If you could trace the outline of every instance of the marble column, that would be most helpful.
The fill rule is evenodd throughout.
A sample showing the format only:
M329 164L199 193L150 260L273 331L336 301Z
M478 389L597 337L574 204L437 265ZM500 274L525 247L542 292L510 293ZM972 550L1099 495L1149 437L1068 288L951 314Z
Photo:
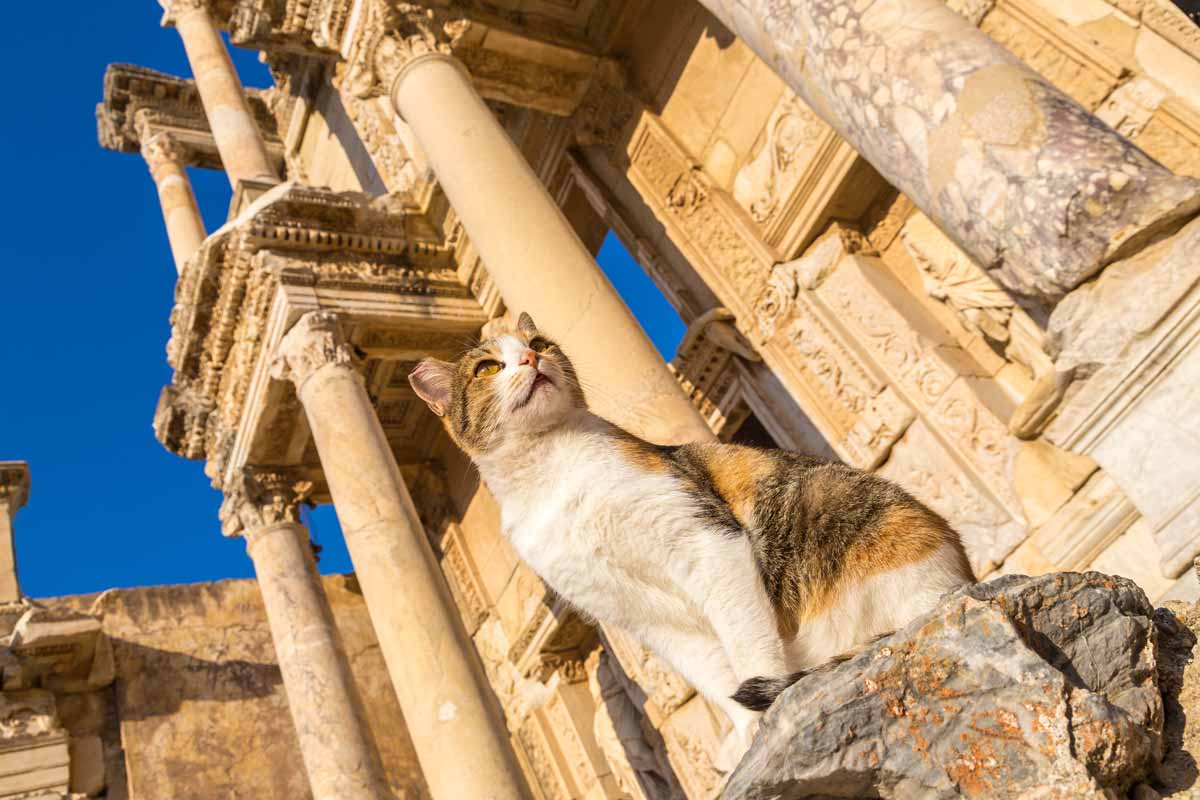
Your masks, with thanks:
M167 132L144 135L141 140L141 152L149 168L156 186L170 246L177 270L181 274L187 261L200 247L207 235L190 180L185 169L185 152L183 146Z
M13 521L16 514L27 502L30 486L30 477L28 463L21 461L0 461L0 604L18 602L22 595L18 580L16 564Z
M475 89L463 65L448 54L453 37L462 31L462 22L433 9L414 12L394 12L378 21L369 11L351 56L342 91L387 91L398 113L407 122L506 304L513 313L528 311L541 329L560 342L578 368L590 406L601 415L658 443L674 443L711 438L711 432L673 378L661 357L525 159Z
M939 0L699 0L782 77L800 97L976 260L1012 291L1046 308L1111 262L1140 249L1151 237L1180 223L1200 207L1200 181L1175 176L1072 100Z
M375 800L392 797L355 680L313 557L308 532L298 520L298 506L312 486L285 469L247 470L237 483L228 487L221 513L223 533L244 536L260 588L291 713L314 800Z
M167 11L167 20L173 23L180 35L221 160L231 184L236 189L238 181L250 179L276 181L278 177L270 159L265 142L253 118L241 83L208 6L207 0L159 0Z
M498 800L528 797L503 724L489 702L484 680L473 660L472 649L360 375L353 363L351 346L344 340L336 315L321 311L306 313L280 342L271 370L275 378L292 380L306 415L358 580L424 775L434 800L489 797Z

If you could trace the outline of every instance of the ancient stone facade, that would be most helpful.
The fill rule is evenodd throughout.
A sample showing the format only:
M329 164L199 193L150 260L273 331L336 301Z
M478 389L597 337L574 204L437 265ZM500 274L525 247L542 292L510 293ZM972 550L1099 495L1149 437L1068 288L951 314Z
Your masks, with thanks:
M286 724L282 686L296 734L288 796L536 797L545 800L711 798L731 766L720 758L729 723L668 668L619 630L594 628L565 607L515 556L500 534L496 504L404 379L420 356L451 356L460 343L525 309L559 338L594 386L596 410L657 441L715 438L816 452L895 479L960 529L978 576L1096 568L1134 578L1153 599L1197 599L1200 585L1189 566L1199 552L1200 321L1200 32L1166 0L866 0L503 0L462 2L374 0L161 0L195 73L181 78L114 64L97 114L102 146L144 155L160 196L178 277L167 355L174 372L153 421L158 439L178 456L203 460L214 487L226 494L225 532L246 536L264 602L247 664L268 665L254 707ZM47 796L186 797L186 779L156 766L197 722L162 696L138 670L180 648L145 605L147 598L102 597L66 621L93 645L87 672L63 689L31 666L11 689L5 668L2 757L28 747L45 754ZM677 358L665 366L591 259L610 233L631 252L689 326ZM293 507L302 500L336 505L363 599L350 614L341 584L316 578ZM227 225L205 232L183 166L224 168L235 189ZM106 691L116 653L117 698L101 697L116 734L64 722L64 696ZM263 53L277 85L246 91L231 68L218 32ZM40 629L35 609L12 621L9 649L20 662ZM190 616L217 626L244 624L210 609ZM379 651L363 663L366 613ZM221 770L193 753L195 781ZM0 494L1 525L24 493ZM325 724L350 733L322 738Z

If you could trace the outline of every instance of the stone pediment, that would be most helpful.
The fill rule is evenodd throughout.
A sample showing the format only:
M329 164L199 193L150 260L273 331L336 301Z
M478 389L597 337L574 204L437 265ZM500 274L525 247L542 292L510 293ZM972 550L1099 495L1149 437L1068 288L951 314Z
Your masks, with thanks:
M195 82L143 67L125 64L112 64L105 71L103 101L96 108L98 141L103 148L123 152L139 152L146 127L155 132L168 131L185 147L187 165L220 170L222 165ZM283 163L281 139L276 118L270 106L271 91L248 89L246 93L249 106L277 168Z
M335 310L343 317L386 432L397 448L400 463L412 462L440 431L408 387L401 367L429 353L449 356L477 332L487 318L460 274L453 245L442 241L420 215L394 213L384 199L284 183L269 191L210 237L188 263L178 281L167 353L175 376L162 393L154 424L157 438L173 453L206 461L217 485L228 470L247 463L318 466L301 412L290 384L268 378L266 366L279 339L301 313L318 308Z

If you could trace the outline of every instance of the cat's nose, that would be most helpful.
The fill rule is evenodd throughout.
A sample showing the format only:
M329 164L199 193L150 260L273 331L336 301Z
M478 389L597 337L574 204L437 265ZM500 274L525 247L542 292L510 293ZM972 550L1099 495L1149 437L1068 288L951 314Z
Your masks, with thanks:
M527 365L536 369L538 362L538 355L534 350L526 348L519 361L519 366L523 366Z

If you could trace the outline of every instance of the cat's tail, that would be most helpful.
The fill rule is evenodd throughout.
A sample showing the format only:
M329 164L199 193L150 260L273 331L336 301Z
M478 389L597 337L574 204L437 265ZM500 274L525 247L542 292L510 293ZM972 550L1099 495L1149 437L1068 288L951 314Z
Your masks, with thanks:
M766 711L782 692L808 673L804 671L800 671L781 678L756 677L745 680L731 698L752 711Z
M731 698L752 711L766 711L783 691L803 677L810 674L810 670L796 672L781 678L756 677L744 681ZM869 649L881 640L891 635L895 631L888 631L879 634L830 660L830 664L841 663L852 659Z

